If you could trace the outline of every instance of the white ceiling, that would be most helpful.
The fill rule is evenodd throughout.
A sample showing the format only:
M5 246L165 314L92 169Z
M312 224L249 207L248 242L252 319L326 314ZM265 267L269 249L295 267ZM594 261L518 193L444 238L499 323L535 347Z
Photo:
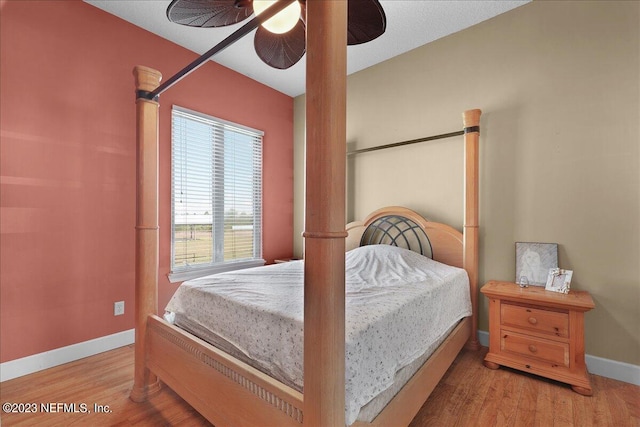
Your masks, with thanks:
M365 44L348 47L348 74L356 72L440 38L464 29L525 4L532 0L465 0L380 0L387 18L387 28L385 33L377 39ZM245 22L222 28L193 28L169 22L166 16L166 9L171 0L84 0L88 3L201 55L236 30ZM293 97L305 93L305 71L306 55L297 64L286 70L278 70L265 65L254 52L252 33L215 56L213 60L240 73Z

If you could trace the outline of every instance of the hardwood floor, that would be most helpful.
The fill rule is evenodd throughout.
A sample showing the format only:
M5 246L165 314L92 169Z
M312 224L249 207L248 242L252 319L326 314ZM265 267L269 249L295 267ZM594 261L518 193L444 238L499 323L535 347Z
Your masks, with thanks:
M613 426L619 427L640 426L640 387L598 376L591 375L594 396L586 397L575 393L567 385L503 368L494 371L484 367L481 362L487 349L477 352L463 351L458 357L413 421L410 427L433 426ZM167 387L147 402L139 405L128 399L133 377L133 346L128 346L6 382L0 384L0 403L36 404L36 413L13 414L3 412L0 417L2 426L212 426Z

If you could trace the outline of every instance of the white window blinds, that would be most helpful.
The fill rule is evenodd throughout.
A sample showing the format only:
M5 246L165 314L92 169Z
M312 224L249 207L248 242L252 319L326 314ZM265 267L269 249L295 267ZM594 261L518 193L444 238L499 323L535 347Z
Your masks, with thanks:
M172 112L172 273L196 270L206 273L250 265L247 261L261 261L262 169L262 132L182 108L174 106Z

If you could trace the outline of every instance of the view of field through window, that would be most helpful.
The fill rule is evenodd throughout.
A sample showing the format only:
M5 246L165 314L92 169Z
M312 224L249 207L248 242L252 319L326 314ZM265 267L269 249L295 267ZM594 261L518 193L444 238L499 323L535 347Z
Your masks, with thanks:
M211 224L177 224L176 227L174 244L175 250L175 266L192 265L204 263L208 264L213 262L213 236ZM224 237L224 260L252 259L254 250L253 245L254 238L252 229L232 229L233 226L225 227Z

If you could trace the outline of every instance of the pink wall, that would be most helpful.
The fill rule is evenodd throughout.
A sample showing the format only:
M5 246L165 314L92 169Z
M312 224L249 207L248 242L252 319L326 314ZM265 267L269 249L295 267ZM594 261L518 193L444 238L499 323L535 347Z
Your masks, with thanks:
M77 1L1 1L1 7L0 210L0 358L3 362L134 328L135 124L133 67L138 64L157 68L167 78L193 60L197 55L84 3ZM293 197L293 99L214 63L209 63L161 96L160 124L160 310L178 286L168 283L170 239L170 109L175 104L265 131L264 146L264 257L268 260L292 255ZM125 300L126 315L113 317L113 302Z

